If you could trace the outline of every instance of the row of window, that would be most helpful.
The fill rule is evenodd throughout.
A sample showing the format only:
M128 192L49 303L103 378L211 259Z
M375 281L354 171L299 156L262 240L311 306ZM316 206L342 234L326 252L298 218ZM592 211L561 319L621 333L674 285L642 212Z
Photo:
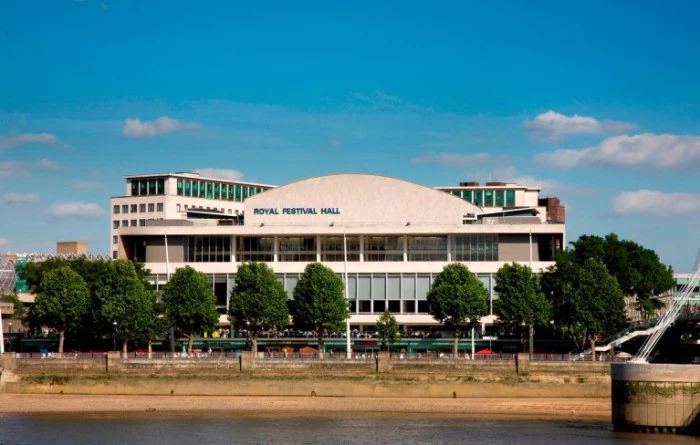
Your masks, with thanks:
M408 261L447 261L450 250L453 261L498 261L498 234L481 234L479 235L455 235L453 247L449 247L447 236L427 237L407 237L405 253ZM185 257L187 262L231 262L231 238L227 236L188 236L185 243ZM317 261L318 246L316 237L278 237L277 262L312 262ZM381 261L404 261L404 237L364 237L364 250L363 259L368 262ZM237 237L236 252L236 261L241 261L274 262L275 239L271 237L243 237ZM342 237L320 237L320 260L325 262L344 261L346 252L348 261L360 261L360 237L346 237L345 243L347 247L345 252Z
M453 190L444 190L464 200L480 207L515 207L515 190L467 190L455 189Z
M164 207L163 203L142 203L140 204L133 204L129 205L125 204L121 205L113 205L113 214L117 214L140 213L152 212L156 211L161 212L163 211Z
M145 226L146 224L146 219L142 219L136 220L137 219L133 219L131 220L121 220L121 222L118 220L114 220L113 223L113 229L117 229L120 227L127 227L131 226L132 227L141 226ZM113 240L116 239L116 236L113 236ZM116 241L114 241L114 244L116 244Z
M147 178L138 180L136 179L131 180L131 196L142 196L165 195L165 178Z
M182 196L195 197L218 200L224 200L241 202L247 198L263 192L265 189L260 187L212 182L178 178L176 185L177 195Z

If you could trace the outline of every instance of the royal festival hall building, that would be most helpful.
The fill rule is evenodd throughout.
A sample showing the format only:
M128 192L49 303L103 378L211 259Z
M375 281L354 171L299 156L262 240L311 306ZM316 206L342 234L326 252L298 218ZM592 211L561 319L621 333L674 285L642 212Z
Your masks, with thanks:
M335 174L304 179L280 186L207 178L191 173L160 174L127 176L125 195L111 198L111 231L110 242L112 257L142 261L151 272L150 279L156 291L165 284L170 273L187 265L207 274L217 299L222 324L229 324L225 315L229 295L234 285L238 265L247 261L265 262L275 271L290 297L301 273L309 262L322 262L343 277L347 271L347 290L352 316L349 324L354 327L375 325L379 314L388 309L394 313L400 325L406 327L436 326L428 312L426 297L435 276L450 262L462 262L476 274L490 293L490 308L497 295L494 291L494 275L504 263L515 262L529 265L538 272L554 264L552 257L566 245L564 209L556 198L542 198L538 188L509 183L489 182L484 184L466 182L454 187L430 187L395 178L369 174ZM492 323L494 316L483 318L482 323Z

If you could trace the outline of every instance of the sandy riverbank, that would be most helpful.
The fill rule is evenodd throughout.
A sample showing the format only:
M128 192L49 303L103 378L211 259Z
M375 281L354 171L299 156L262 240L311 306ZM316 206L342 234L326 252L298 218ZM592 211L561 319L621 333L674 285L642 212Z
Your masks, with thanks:
M262 414L327 415L357 413L385 413L390 414L415 413L475 416L504 416L594 421L610 421L610 400L599 398L537 398L499 399L477 398L447 399L385 398L295 397L236 397L214 396L111 396L15 394L0 394L0 413L7 414L32 413L112 413L159 412L171 413L186 412L216 412Z

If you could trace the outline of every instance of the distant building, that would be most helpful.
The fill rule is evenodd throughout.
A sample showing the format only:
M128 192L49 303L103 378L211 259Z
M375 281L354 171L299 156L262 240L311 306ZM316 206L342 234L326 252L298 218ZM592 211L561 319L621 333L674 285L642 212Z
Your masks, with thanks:
M86 255L89 253L88 244L87 242L75 241L66 241L62 242L57 242L56 247L56 254L61 255Z
M351 325L372 326L384 310L390 309L402 326L436 325L428 313L426 296L435 276L450 262L463 262L476 274L489 292L491 304L496 298L493 275L504 263L515 262L531 265L536 272L554 264L554 255L566 245L564 209L557 198L541 199L539 188L500 182L462 183L458 186L433 188L395 178L368 174L337 174L304 179L279 187L254 183L207 178L188 173L126 176L126 195L111 198L111 249L113 257L142 261L151 272L150 279L156 289L165 284L169 273L187 264L207 274L210 278L220 312L225 313L239 263L247 261L267 262L276 273L290 297L301 273L309 262L321 261L342 276L345 270L344 241L347 248L348 297L352 313ZM488 324L494 317L483 320Z

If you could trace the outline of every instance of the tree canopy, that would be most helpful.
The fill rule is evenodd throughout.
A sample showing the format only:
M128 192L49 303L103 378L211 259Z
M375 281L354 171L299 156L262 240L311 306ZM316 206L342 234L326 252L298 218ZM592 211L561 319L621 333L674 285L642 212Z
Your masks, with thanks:
M194 336L196 332L212 330L218 321L218 314L216 309L215 298L211 285L205 273L197 271L189 266L177 269L163 289L162 299L166 317L172 325L188 337L188 353L191 353Z
M454 339L453 354L457 356L458 350L459 327L468 323L473 326L481 316L486 315L488 304L488 291L474 274L470 272L466 266L460 263L453 263L445 266L441 272L437 275L427 296L430 313L438 322L452 326L454 330Z
M387 348L391 344L399 339L399 326L395 317L391 311L386 310L378 320L376 326L378 337L382 342L382 347Z
M332 270L320 263L310 263L305 269L294 290L293 318L295 326L301 329L313 329L317 331L320 352L323 352L323 331L337 331L343 329L345 321L350 317L348 304L344 297L344 285L342 279Z
M494 311L499 317L501 323L506 327L512 330L517 330L522 333L524 328L529 331L530 345L529 349L532 354L534 348L533 341L533 332L535 327L547 325L551 316L551 307L541 290L538 276L527 266L514 263L503 265L495 275L496 285L494 289L498 294L498 298L494 303Z
M236 284L231 292L229 310L229 320L238 327L247 327L253 336L253 351L257 351L257 338L260 330L276 327L280 327L289 322L289 317L287 305L287 296L283 284L279 281L271 268L265 264L252 262L241 264L238 269L236 276Z
M66 329L73 323L79 322L88 308L89 289L82 277L70 268L66 266L61 266L44 274L41 283L41 292L36 298L35 304L32 310L32 315L41 324L56 329L59 333L59 341L58 352L62 354L63 350Z
M674 284L673 275L671 267L662 264L658 255L653 251L631 241L619 239L616 234L610 234L604 237L589 235L583 235L576 241L572 242L572 261L582 265L587 259L595 258L605 264L609 273L616 277L619 285L625 295L636 295L639 309L645 317L653 316L658 309L662 308L663 304L656 296L673 288Z

